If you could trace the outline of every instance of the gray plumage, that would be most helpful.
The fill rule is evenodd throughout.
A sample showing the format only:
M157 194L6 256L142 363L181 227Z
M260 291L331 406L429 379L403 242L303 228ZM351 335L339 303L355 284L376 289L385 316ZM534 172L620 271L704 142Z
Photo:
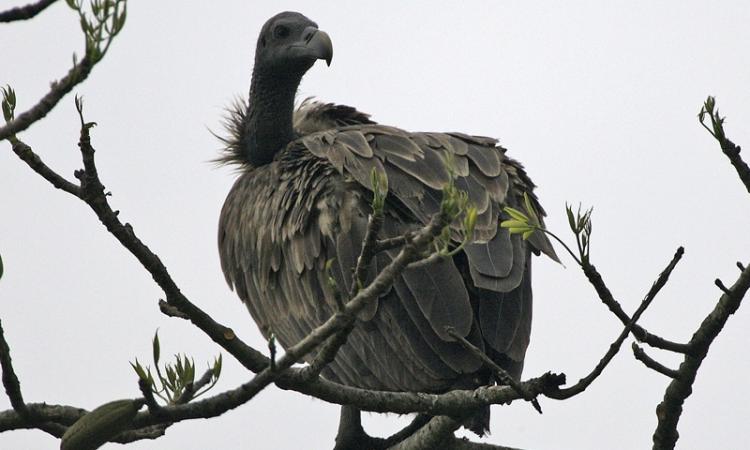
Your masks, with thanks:
M458 387L474 387L491 381L487 368L446 334L445 327L450 325L519 378L531 328L531 253L544 253L557 259L549 241L540 232L527 242L498 226L504 205L521 208L525 192L542 215L532 184L521 164L509 158L495 139L455 133L416 133L375 123L369 116L350 107L306 100L292 113L294 94L301 77L317 58L330 60L330 43L310 20L296 13L282 13L267 21L259 38L249 104L238 102L230 110L222 162L239 164L241 171L224 204L219 222L219 247L222 270L266 338L273 333L284 347L295 344L335 312L335 298L326 280L325 261L333 260L332 272L338 286L347 293L366 230L372 195L370 174L374 168L387 176L389 189L381 238L396 236L424 225L439 210L441 190L450 179L444 161L450 156L457 175L456 186L465 190L478 210L475 241L454 258L402 272L390 291L359 314L356 326L334 360L322 374L330 380L357 387L382 390L439 392ZM284 54L282 49L315 45L312 55L280 64L271 53ZM370 279L394 258L397 250L379 253L368 270ZM474 431L482 432L486 422Z

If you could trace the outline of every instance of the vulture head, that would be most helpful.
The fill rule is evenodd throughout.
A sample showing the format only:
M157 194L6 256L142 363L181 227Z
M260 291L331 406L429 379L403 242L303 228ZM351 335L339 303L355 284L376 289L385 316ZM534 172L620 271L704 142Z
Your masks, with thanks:
M294 97L302 77L319 58L330 64L333 52L331 40L326 33L318 29L317 24L300 13L292 12L282 12L269 19L262 28L257 44L248 106L246 112L230 120L237 136L227 142L230 153L223 161L258 167L270 163L278 152L297 137L292 126Z
M255 67L265 70L276 76L284 78L294 75L301 76L319 59L325 60L329 66L333 55L332 43L329 36L323 31L319 30L317 24L298 12L282 12L269 19L263 26L257 42L255 61Z

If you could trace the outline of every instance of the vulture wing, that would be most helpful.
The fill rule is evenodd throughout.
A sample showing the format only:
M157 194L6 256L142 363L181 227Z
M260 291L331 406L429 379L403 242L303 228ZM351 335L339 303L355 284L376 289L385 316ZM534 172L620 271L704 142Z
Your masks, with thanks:
M295 115L295 127L300 135L271 164L251 170L237 180L222 210L219 239L222 267L229 283L235 288L266 336L273 332L286 347L295 343L335 312L334 294L326 280L325 261L333 260L331 273L342 292L350 289L352 273L365 233L372 191L370 173L374 169L386 175L389 187L382 237L396 236L424 225L440 208L441 190L451 178L444 161L452 160L458 188L465 190L478 211L475 240L458 255L427 266L404 271L391 290L360 313L358 325L324 375L345 384L375 389L437 391L460 385L477 385L482 362L467 353L444 332L450 325L519 377L529 337L531 319L530 254L542 252L558 260L546 236L537 232L528 242L498 227L504 205L518 207L527 193L540 213L544 214L532 191L534 186L519 163L507 157L495 139L455 133L412 133L376 123L354 108L305 100ZM369 269L371 277L391 261L396 251L379 254ZM458 223L453 237L458 238Z

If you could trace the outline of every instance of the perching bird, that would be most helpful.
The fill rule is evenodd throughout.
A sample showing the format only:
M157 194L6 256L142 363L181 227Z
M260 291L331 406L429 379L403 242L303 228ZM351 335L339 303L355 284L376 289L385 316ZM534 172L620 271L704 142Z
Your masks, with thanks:
M238 102L230 113L225 151L220 161L239 165L240 173L225 202L220 217L218 240L222 269L230 286L237 292L266 338L273 334L285 348L296 343L336 312L336 300L327 279L326 261L333 260L331 271L341 292L350 292L353 270L362 245L372 201L371 171L375 169L386 175L389 188L380 238L393 237L424 226L440 209L441 189L450 181L445 159L451 159L457 188L465 190L478 215L473 242L456 255L422 267L407 269L396 279L391 290L361 312L348 340L322 374L328 379L346 385L376 390L441 392L455 388L471 388L494 382L491 372L480 361L446 333L446 326L451 326L516 378L520 377L529 340L532 313L531 254L542 252L557 259L545 235L535 232L527 242L498 225L505 217L503 206L522 206L524 192L542 214L532 190L534 186L521 165L508 157L495 139L456 133L417 133L379 124L352 107L304 101L295 112L295 94L303 76L319 58L330 64L332 53L331 39L313 22L299 13L285 12L272 17L263 26L257 44L248 103ZM378 254L370 268L370 278L394 258L398 249ZM480 435L490 426L488 412L469 426Z

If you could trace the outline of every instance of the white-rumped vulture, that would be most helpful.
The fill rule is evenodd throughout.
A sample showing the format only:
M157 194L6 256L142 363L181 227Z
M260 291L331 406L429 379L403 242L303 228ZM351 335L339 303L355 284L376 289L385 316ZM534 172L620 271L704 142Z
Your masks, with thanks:
M392 237L423 226L440 210L441 190L450 179L445 164L448 155L453 162L457 187L465 191L479 212L473 242L455 256L430 265L406 270L395 281L391 290L361 313L347 341L323 373L327 379L346 385L377 390L442 392L454 388L471 388L494 381L484 364L445 333L449 324L518 379L529 340L532 313L531 254L543 252L555 259L554 250L542 233L536 233L527 241L499 227L504 205L521 208L526 193L541 213L532 190L534 186L520 163L509 158L495 139L458 133L412 132L374 122L369 115L347 106L305 101L295 110L295 95L303 74L319 59L332 60L332 46L328 35L300 13L285 12L272 17L262 28L257 44L248 103L239 102L230 112L223 162L239 164L240 173L221 210L218 240L222 270L267 339L273 333L284 347L295 344L334 313L337 304L327 280L326 261L333 260L332 273L341 291L349 293L353 269L361 248L371 208L371 170L376 169L387 176L389 188L380 238ZM371 276L387 264L396 251L377 254L370 269ZM488 414L471 427L480 434L488 427Z

